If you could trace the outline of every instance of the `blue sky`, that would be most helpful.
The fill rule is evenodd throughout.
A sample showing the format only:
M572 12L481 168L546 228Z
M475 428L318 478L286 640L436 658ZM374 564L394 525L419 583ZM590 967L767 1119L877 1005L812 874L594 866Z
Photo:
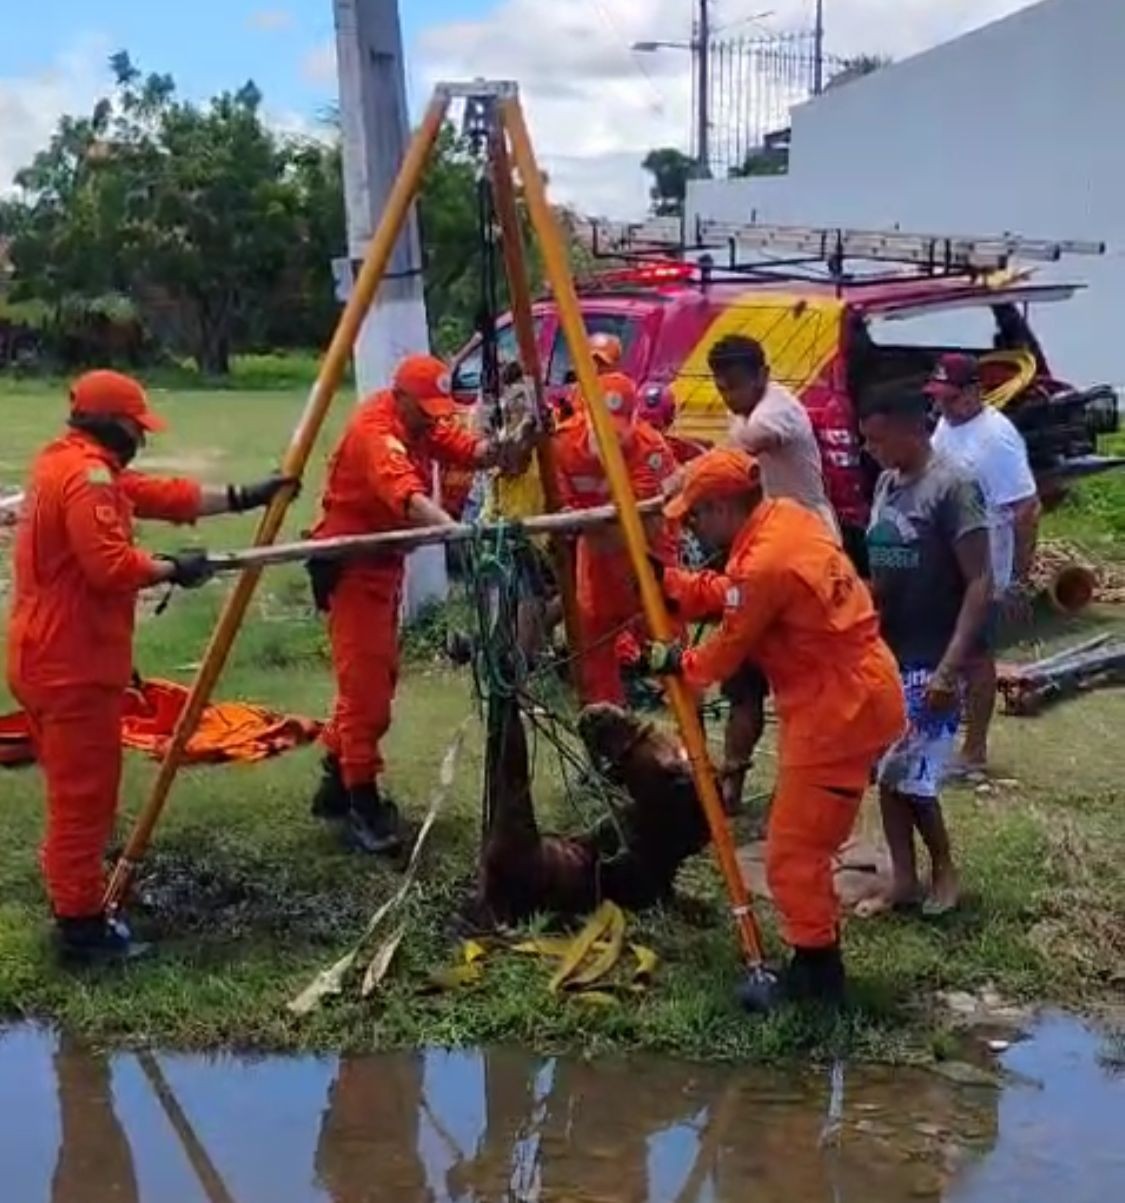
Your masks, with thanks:
M58 56L74 48L104 43L112 49L125 48L146 68L172 72L184 93L203 97L253 77L275 107L312 112L335 94L333 81L317 76L315 55L333 39L332 0L138 0L8 0L20 7L19 36L0 39L0 77L33 75L51 66ZM492 0L408 0L400 6L406 41L412 47L424 28L486 14Z
M593 215L638 217L647 205L648 182L639 163L654 146L688 146L692 115L689 55L674 51L640 56L629 49L636 40L688 38L693 7L687 0L400 0L412 105L416 110L437 78L504 77L519 81L539 155L551 177L553 196ZM264 92L266 117L283 131L313 132L318 114L336 98L333 0L0 0L19 15L5 21L0 43L0 193L8 189L15 173L45 144L62 113L86 113L109 86L108 55L126 48L143 69L170 72L187 97L200 100L252 78ZM903 57L1028 4L1032 0L826 0L829 51L839 55L874 52ZM815 0L711 0L718 27L779 32L808 29ZM765 21L747 22L765 9L773 14Z

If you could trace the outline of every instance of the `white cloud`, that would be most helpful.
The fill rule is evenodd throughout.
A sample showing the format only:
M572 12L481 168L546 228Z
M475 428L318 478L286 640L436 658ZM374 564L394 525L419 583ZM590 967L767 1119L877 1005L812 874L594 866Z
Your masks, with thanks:
M291 12L282 8L274 9L261 9L251 13L247 19L247 26L254 31L267 33L283 30L291 27L293 23L293 16Z
M328 40L310 49L303 58L301 66L302 77L306 82L315 86L334 85L337 77L336 54L336 46L334 40Z
M674 49L640 55L629 50L634 41L660 39L686 41L691 35L684 0L500 0L484 18L432 27L420 36L421 60L412 72L427 91L438 79L513 78L520 82L538 152L552 177L552 195L587 212L632 217L643 211L647 198L647 180L638 163L649 148L668 144L687 149L691 119L691 73L688 53ZM1033 0L832 0L828 6L827 49L834 54L880 53L902 58L1028 5ZM735 36L810 27L815 0L722 0L717 19ZM771 7L774 14L764 22L744 24L746 18Z
M83 40L41 69L25 75L0 77L0 193L10 191L16 173L30 163L36 153L46 146L62 114L89 114L99 96L104 95L110 87L107 63L110 46L107 38L91 37Z

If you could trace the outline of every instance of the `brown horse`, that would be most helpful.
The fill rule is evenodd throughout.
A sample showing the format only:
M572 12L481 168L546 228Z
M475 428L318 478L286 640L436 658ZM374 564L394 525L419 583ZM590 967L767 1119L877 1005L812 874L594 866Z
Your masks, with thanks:
M684 861L707 846L709 834L680 741L668 732L613 705L601 704L584 709L577 728L592 762L615 789L614 815L581 835L565 836L540 832L534 812L526 736L516 700L495 699L490 719L485 830L480 901L493 920L515 922L537 912L565 916L586 913L606 898L634 911L671 900L676 874Z

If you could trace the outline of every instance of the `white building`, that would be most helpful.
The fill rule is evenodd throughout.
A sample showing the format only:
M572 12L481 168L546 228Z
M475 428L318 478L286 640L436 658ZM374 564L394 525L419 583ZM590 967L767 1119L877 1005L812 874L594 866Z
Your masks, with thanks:
M969 234L1017 233L1028 237L1105 241L1105 258L1069 258L1041 269L1036 279L1085 280L1091 287L1072 301L1040 307L1031 317L1056 372L1078 384L1125 382L1125 0L1044 0L1036 5L951 42L830 91L794 110L789 172L786 176L692 183L688 200L688 218L881 228L897 224L905 231Z

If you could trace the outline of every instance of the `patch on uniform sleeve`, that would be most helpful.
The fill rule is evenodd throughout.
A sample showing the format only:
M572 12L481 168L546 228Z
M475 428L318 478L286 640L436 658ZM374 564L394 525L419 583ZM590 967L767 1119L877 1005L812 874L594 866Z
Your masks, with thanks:
M86 474L86 479L89 484L98 486L109 485L113 484L113 478L109 468L101 465L96 465L88 468Z
M94 508L94 518L100 523L107 525L111 525L117 520L117 512L113 506L107 505L96 505Z
M664 464L664 460L663 455L657 451L650 454L648 461L648 465L651 470L656 471L660 470Z
M732 585L725 591L724 602L725 608L730 610L742 608L743 600L743 596L742 589L736 585Z

